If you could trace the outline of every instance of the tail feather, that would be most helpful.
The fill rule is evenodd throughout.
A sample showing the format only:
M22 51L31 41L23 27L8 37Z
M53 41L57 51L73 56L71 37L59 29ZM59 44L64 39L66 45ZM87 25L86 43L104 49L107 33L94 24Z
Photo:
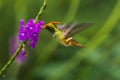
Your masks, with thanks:
M72 39L70 40L69 41L69 45L73 46L77 46L81 48L84 48L84 46Z

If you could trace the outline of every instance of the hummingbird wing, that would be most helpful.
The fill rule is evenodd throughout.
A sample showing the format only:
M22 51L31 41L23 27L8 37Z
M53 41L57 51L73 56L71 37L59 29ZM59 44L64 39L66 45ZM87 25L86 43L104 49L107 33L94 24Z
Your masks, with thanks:
M63 28L62 32L63 30L63 34L64 38L67 38L72 36L77 33L82 31L82 30L86 29L94 23L92 22L88 22L82 23L78 25L78 24L74 22L72 23L65 26L67 27ZM69 27L68 28L68 26L69 26Z
M75 24L76 24L76 23L72 21L72 22L67 23L69 24L65 24L57 26L60 30L65 31L70 27Z

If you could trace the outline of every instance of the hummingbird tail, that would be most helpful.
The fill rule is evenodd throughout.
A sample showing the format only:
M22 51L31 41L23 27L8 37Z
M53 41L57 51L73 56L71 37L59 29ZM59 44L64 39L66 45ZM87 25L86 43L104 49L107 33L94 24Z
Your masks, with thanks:
M69 43L71 46L77 46L81 48L82 48L86 47L84 46L72 39L71 39Z
M70 42L71 46L77 46L81 48L82 48L86 47L72 39L71 40Z
M81 48L82 48L86 47L78 43L74 43L76 44L73 44L73 46L77 46Z

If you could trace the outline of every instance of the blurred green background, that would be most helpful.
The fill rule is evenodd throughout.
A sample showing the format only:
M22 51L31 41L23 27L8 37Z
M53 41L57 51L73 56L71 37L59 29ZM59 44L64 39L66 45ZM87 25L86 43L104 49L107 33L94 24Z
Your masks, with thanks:
M65 47L56 42L55 40L48 31L43 29L40 34L39 41L35 49L31 49L30 47L26 47L28 48L27 60L24 64L20 64L16 62L13 63L4 73L2 77L0 77L0 80L120 80L120 0L48 0L48 3L46 9L41 18L43 20L47 23L53 21L60 21L64 23L74 20L80 23L88 21L93 21L94 23L95 24L88 29L74 36L73 37L79 42L86 46L86 48L82 49L81 49L77 47ZM9 50L10 46L9 43L9 39L13 36L17 34L17 27L18 29L20 19L23 19L27 21L28 19L35 18L38 12L40 7L42 6L43 0L0 0L0 70L9 59Z

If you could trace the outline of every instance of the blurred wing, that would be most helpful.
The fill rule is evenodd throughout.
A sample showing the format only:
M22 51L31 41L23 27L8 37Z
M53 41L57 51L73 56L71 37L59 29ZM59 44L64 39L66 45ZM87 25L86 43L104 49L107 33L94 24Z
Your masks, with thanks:
M74 24L73 22L70 26L69 24L69 28L67 25L67 27L63 29L64 35L63 33L64 38L70 37L77 33L82 31L82 30L86 29L94 23L90 22L82 23L78 25L74 22Z
M67 29L77 23L74 22L72 21L67 24L60 25L56 26L59 27L57 28L63 31L66 31Z

